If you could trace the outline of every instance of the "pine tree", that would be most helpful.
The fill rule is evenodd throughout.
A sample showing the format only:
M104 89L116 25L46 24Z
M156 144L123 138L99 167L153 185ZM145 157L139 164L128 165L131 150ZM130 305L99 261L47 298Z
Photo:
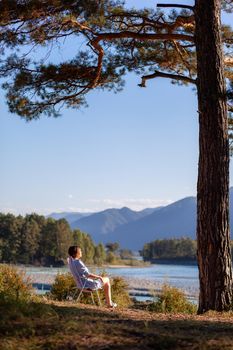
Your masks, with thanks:
M77 108L84 104L86 94L94 88L120 90L123 86L123 75L130 70L142 75L140 86L145 87L148 80L163 77L180 84L191 84L197 88L198 96L200 133L200 153L198 183L198 223L197 227L198 257L200 276L200 294L199 313L209 309L228 310L232 302L232 283L231 258L229 244L229 173L227 106L226 99L231 93L230 82L233 78L232 73L233 58L231 51L233 42L231 28L224 26L220 27L220 4L227 10L231 10L232 1L208 0L196 0L195 6L168 4L163 7L182 8L178 11L173 9L168 15L160 11L125 9L120 1L61 1L40 2L33 0L27 2L13 1L2 1L0 5L0 23L3 29L0 36L0 40L8 45L8 49L22 44L43 45L72 36L76 44L81 36L87 43L87 50L76 52L71 59L57 64L33 62L29 55L21 57L12 54L2 63L1 75L9 78L3 87L7 90L7 98L10 111L30 120L44 114L57 116L60 105ZM230 90L227 94L224 82L224 76ZM231 104L230 97L227 103Z
M18 258L19 254L20 247L22 240L21 232L23 224L24 221L22 216L18 216L16 217L12 214L0 214L0 228L1 250L1 257L3 262L12 263L16 263Z
M106 258L106 253L104 247L102 243L99 243L99 244L95 246L94 261L95 264L100 265L101 265L105 262Z
M19 248L18 257L18 262L28 264L33 262L39 247L40 229L39 225L38 224L34 219L33 215L25 215L24 220L21 231L21 243Z
M232 301L232 263L230 251L229 212L229 152L226 89L224 78L220 20L220 1L196 0L195 10L196 26L196 42L198 79L197 83L199 114L199 124L200 128L199 137L199 166L197 196L197 210L198 216L197 228L198 258L200 282L199 313L211 309L222 311L230 308Z

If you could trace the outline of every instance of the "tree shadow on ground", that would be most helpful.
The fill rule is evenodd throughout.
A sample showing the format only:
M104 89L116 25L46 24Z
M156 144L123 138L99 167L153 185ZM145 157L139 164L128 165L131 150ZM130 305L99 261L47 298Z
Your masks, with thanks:
M57 304L51 306L53 310L52 316L42 317L30 317L19 320L11 320L10 330L1 332L2 336L2 345L0 348L4 350L13 349L18 349L19 339L21 345L20 350L28 349L53 350L59 350L63 349L72 350L92 349L99 350L116 349L123 350L138 350L159 349L170 350L189 349L194 350L198 349L203 350L233 350L233 323L225 321L221 322L216 321L191 318L176 319L175 316L167 316L138 311L132 315L133 310L126 309L122 309L111 311L105 308L77 305Z

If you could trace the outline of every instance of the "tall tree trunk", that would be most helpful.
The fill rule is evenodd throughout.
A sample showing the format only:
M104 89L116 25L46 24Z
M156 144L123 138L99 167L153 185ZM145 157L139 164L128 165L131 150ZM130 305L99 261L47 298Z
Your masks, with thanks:
M198 312L202 313L211 309L219 311L228 310L232 302L232 268L229 231L229 155L226 95L223 66L220 19L220 0L196 0L195 5L196 36L198 91L199 127L199 145L200 149L199 160L199 168L197 190L197 249L200 285L199 306Z

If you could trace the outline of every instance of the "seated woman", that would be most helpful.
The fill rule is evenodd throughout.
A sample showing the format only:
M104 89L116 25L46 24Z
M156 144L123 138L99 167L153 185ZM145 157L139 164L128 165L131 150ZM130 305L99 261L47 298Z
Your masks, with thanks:
M78 246L70 246L68 252L70 260L71 258L72 260L72 264L74 265L77 272L78 278L80 278L80 281L76 281L79 285L79 287L83 285L85 289L90 289L94 290L103 288L107 305L107 306L111 308L115 308L117 305L116 303L112 302L111 297L111 290L110 281L108 277L104 277L90 273L88 269L85 265L81 260L82 255L82 251L80 247Z

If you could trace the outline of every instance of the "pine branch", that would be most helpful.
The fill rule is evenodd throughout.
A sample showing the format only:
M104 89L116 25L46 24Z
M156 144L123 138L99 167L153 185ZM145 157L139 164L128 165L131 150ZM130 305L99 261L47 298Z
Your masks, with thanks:
M157 7L169 8L173 7L171 8L181 8L188 9L194 11L194 7L192 6L180 4L163 4L159 3L158 5L157 3Z
M182 51L181 53L182 47L180 48L177 42L175 41L173 41L174 46L176 51L181 59L184 65L187 69L189 72L189 74L191 74L190 69L191 71L191 68L187 61L184 57ZM186 52L184 49L183 50Z
M224 64L227 66L231 66L229 67L233 66L233 56L225 56L224 60Z
M185 41L194 42L194 37L191 35L182 34L174 33L158 33L154 34L140 33L128 31L121 31L123 32L113 33L102 33L96 34L96 38L92 41L92 43L96 43L102 40L104 40L111 41L111 40L127 38L129 39L131 38L139 40L181 40Z
M149 75L143 76L141 78L141 84L138 84L138 86L142 87L146 87L146 81L152 79L159 77L168 78L173 80L177 80L186 82L194 84L196 84L196 79L192 79L192 78L186 76L173 74L161 72L159 71L155 71L154 73Z
M98 53L98 61L97 66L96 75L93 81L87 87L88 89L92 89L98 86L99 81L100 79L102 68L104 54L104 50L103 49L99 43L100 42L98 42L93 41L89 43L91 44Z

